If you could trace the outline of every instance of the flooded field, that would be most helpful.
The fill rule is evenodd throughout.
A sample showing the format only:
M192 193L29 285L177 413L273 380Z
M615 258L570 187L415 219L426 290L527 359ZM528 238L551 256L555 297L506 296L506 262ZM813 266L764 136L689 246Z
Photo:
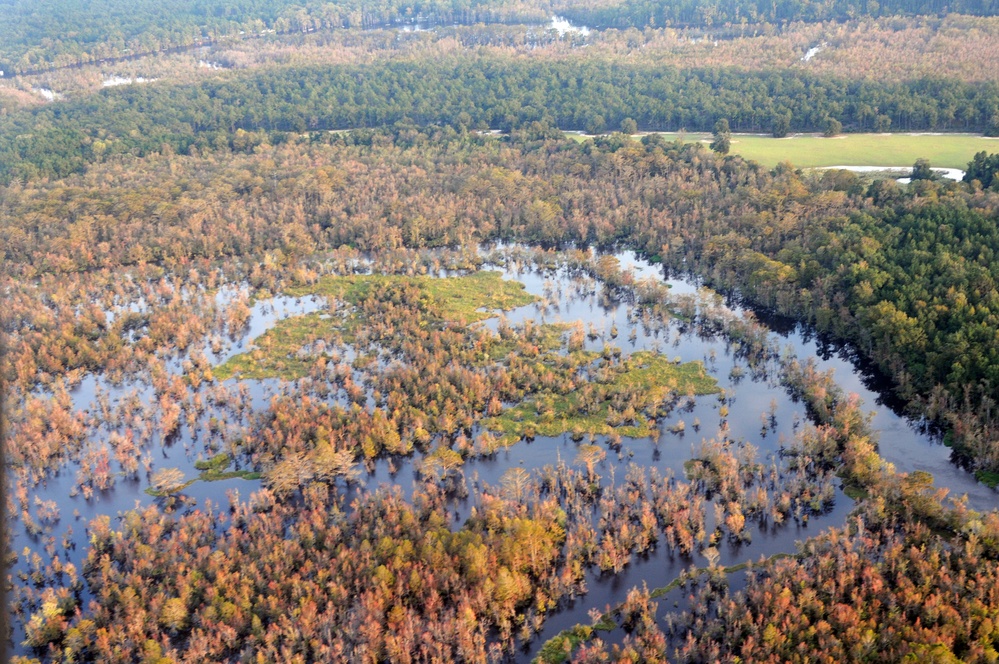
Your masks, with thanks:
M996 494L950 463L948 450L884 404L870 378L839 353L798 329L770 332L745 311L691 282L665 278L661 270L629 253L601 257L542 253L522 247L499 247L466 258L467 265L424 263L426 276L369 277L366 262L358 262L348 280L335 274L287 293L251 299L245 285L231 285L205 296L221 309L238 300L246 302L245 324L228 336L212 335L186 352L163 357L162 369L117 381L91 374L33 397L60 403L75 422L77 445L57 472L21 476L13 501L15 648L27 654L25 625L38 610L46 588L70 587L85 608L91 596L83 577L91 520L109 515L112 528L121 528L125 512L155 503L180 514L244 503L261 488L280 492L282 459L245 443L270 423L281 400L331 405L365 417L395 407L383 391L387 381L408 371L406 341L383 335L378 316L362 317L372 289L412 288L435 299L454 320L464 320L468 343L483 345L468 376L532 370L577 385L576 390L525 392L523 399L486 406L488 417L449 424L453 435L431 433L423 446L393 449L393 442L349 461L336 484L345 505L388 486L398 487L406 501L435 481L442 487L457 532L493 494L534 491L559 498L573 533L594 532L610 543L620 523L644 523L643 516L625 514L629 504L686 502L682 517L666 528L645 528L646 540L606 546L585 569L580 587L519 636L513 659L529 662L547 638L622 603L633 587L663 588L691 567L730 566L796 550L795 542L844 523L852 505L834 471L800 460L809 456L810 415L787 378L789 370L816 376L828 371L846 392L858 395L880 440L880 455L902 472L925 471L976 510L995 508ZM472 288L496 309L469 312L463 299ZM744 496L729 495L729 471Z

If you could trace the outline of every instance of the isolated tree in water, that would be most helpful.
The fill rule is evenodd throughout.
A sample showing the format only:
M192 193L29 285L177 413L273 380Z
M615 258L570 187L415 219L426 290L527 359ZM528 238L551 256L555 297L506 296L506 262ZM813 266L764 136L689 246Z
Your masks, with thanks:
M185 481L184 472L177 468L167 468L157 471L152 477L150 483L151 489L161 495L171 495L184 490L191 483Z

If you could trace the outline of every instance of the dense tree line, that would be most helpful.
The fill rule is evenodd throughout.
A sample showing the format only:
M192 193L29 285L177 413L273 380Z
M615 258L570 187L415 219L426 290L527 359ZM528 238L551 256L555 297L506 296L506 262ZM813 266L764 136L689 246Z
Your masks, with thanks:
M661 0L626 0L615 3L601 3L595 6L570 1L570 5L561 11L565 16L582 23L602 28L609 27L719 26L729 24L781 23L795 21L846 20L865 16L882 17L901 15L935 15L951 13L991 16L999 14L999 4L992 0L919 0L915 2L906 0L886 0L879 2L864 0L785 0L778 2L759 0L675 0L668 2Z
M408 23L419 19L423 24L544 23L556 12L583 24L603 28L692 27L714 29L724 26L775 25L797 22L843 21L867 17L943 15L949 13L994 17L999 11L994 0L938 0L869 2L862 0L786 0L779 3L750 0L723 2L716 0L685 0L667 3L660 0L628 0L616 3L585 3L572 0L381 0L377 2L346 0L330 3L309 0L294 3L283 0L247 0L237 4L206 0L186 0L166 6L149 1L126 3L116 0L101 0L82 7L66 0L40 5L22 0L4 0L1 6L7 19L0 28L0 68L8 75L86 63L263 34L267 32L290 33Z
M999 63L978 54L999 50L999 17L948 16L944 17L896 17L889 20L867 19L846 22L794 23L789 25L733 29L729 34L708 39L700 29L635 28L563 34L533 25L487 24L441 26L433 30L407 32L393 29L326 31L267 36L260 39L230 40L199 50L118 60L6 79L0 87L0 114L41 102L40 89L48 89L69 99L100 90L112 69L121 80L136 77L186 83L218 76L221 69L246 69L289 64L289 48L296 64L329 65L368 63L388 58L436 59L457 49L538 59L627 61L631 66L640 65L711 68L739 68L747 70L798 69L817 75L893 82L943 77L972 83L999 79ZM814 57L804 58L812 48Z
M682 270L693 262L715 285L737 289L757 302L808 320L818 328L854 342L861 354L873 360L897 382L899 393L932 416L950 421L959 433L959 447L982 468L996 468L994 406L999 378L997 325L999 264L994 257L996 202L973 191L962 192L924 180L905 193L892 183L880 182L856 194L874 204L841 217L809 214L787 199L785 207L768 220L755 214L704 222L684 233L683 248L666 260Z
M0 68L6 75L123 57L215 42L222 39L261 35L267 32L289 33L346 28L362 28L420 20L427 24L472 24L482 22L545 22L551 15L546 2L529 3L518 0L421 0L414 2L399 0L343 0L334 4L312 0L291 3L284 0L246 0L235 4L216 0L184 0L167 4L145 1L98 0L83 6L69 0L60 0L42 5L21 0L5 0L0 5L6 19L0 27Z
M300 132L389 125L406 120L422 125L447 124L460 128L515 128L539 121L561 128L600 132L617 129L630 117L641 130L711 130L717 119L727 118L732 131L824 131L832 117L851 130L921 129L984 130L999 120L999 86L930 79L895 83L856 81L795 71L744 72L734 69L684 69L599 61L536 61L499 57L452 56L433 62L390 61L376 64L335 67L317 66L271 69L213 79L193 86L147 85L110 90L75 101L12 113L0 119L0 179L62 176L115 154L227 146L247 149L253 146L237 138L235 130Z
M999 184L999 154L989 154L983 151L976 154L973 159L969 164L963 181L970 183L977 181L982 188L995 189Z

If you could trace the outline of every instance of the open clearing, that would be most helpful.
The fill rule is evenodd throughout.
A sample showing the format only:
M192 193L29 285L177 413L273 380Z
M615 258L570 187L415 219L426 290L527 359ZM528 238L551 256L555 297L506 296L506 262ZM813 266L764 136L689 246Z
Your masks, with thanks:
M999 141L972 134L915 135L911 134L846 134L830 138L812 135L800 135L782 139L756 135L733 135L731 151L771 167L786 160L799 167L832 166L842 164L862 166L883 166L910 165L920 158L927 158L933 166L964 169L976 153L983 150L991 152L999 150Z
M813 134L800 134L781 139L759 134L733 134L731 152L772 167L783 161L788 161L800 168L831 166L846 164L860 166L893 166L912 165L918 158L927 158L934 167L964 169L978 151L999 152L999 139L985 137L975 134L865 134L844 134L829 138ZM711 134L699 133L687 133L683 139L687 141L711 141ZM665 138L673 140L679 136L675 133L662 133ZM583 139L583 134L568 134L572 137Z

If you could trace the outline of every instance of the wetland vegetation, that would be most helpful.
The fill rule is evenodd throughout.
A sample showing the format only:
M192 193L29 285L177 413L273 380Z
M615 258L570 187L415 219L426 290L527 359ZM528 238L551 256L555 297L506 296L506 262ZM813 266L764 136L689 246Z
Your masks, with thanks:
M799 459L812 434L789 446L794 452L760 464L754 444L729 438L728 410L739 391L720 392L700 361L680 364L644 347L676 335L675 352L685 352L684 336L714 336L709 303L650 301L635 308L633 286L609 286L590 275L600 271L613 284L630 280L606 255L598 261L581 252L563 255L517 250L488 259L509 266L528 260L527 269L545 280L538 294L487 269L456 277L321 277L312 289L369 317L349 340L305 341L299 349L315 363L239 433L216 420L238 418L242 398L212 386L206 377L185 381L188 404L206 397L213 403L180 437L196 436L202 419L215 434L204 448L223 450L194 463L197 479L165 469L147 476L155 502L130 516L126 540L114 535L106 518L90 523L88 556L74 566L67 594L60 557L34 571L45 588L35 600L25 593L19 607L41 606L25 623L25 640L36 648L59 638L66 656L133 659L153 650L189 660L220 659L245 648L275 659L296 651L306 660L329 657L395 657L421 649L414 636L447 620L454 638L436 642L426 656L477 658L516 651L566 599L585 590L588 568L619 572L634 554L660 549L686 558L726 538L748 544L753 538L746 522L776 525L824 514L834 499L830 467L809 468ZM360 612L389 620L349 640L317 643L301 629L301 641L286 642L282 622L267 614L260 590L271 572L260 566L279 547L280 563L299 569L281 592L270 583L267 597L278 606L300 592L313 597L311 568L328 570L324 578L361 603L328 600L314 607L316 626ZM677 480L669 462L659 470L628 463L621 437L638 438L647 451L649 434L682 437L674 410L692 411L697 399L714 395L701 426L717 429L717 437L701 442L686 480ZM546 437L575 458L507 469L491 482L476 478L476 460L494 458L508 442L491 435L489 418L521 412L523 400L537 414L538 430L524 439ZM259 472L264 486L246 503L229 494L230 507L183 511L184 495L195 480L233 479L236 473L246 481ZM543 430L547 414L535 404L575 393L600 415L587 441ZM597 301L608 314L588 315L593 334L583 334L583 322L497 321L495 330L452 320L458 310L482 320L477 304L502 307L516 301L522 316L588 311ZM744 325L745 343L735 353L764 384L777 358L760 327L733 319L733 330ZM410 499L363 479L385 457L414 472ZM165 565L201 570L196 577L154 595L143 589L126 609L118 598L147 586ZM92 617L78 624L65 620L80 602L77 568L84 570ZM618 335L622 313L634 352L593 351ZM494 286L488 298L470 289L455 303L453 284L468 280ZM598 470L616 450L625 480L620 486ZM418 271L438 260L436 253L413 254L398 267ZM465 598L455 614L437 609L443 589ZM384 596L369 586L370 579L385 576ZM143 561L127 553L133 546L157 557ZM117 631L125 610L131 616L128 636ZM669 309L686 310L679 329ZM462 524L453 521L455 507L468 515ZM765 427L777 427L775 403ZM297 534L289 540L283 530L292 523ZM210 606L193 597L217 596ZM227 582L224 569L242 571ZM138 649L121 650L121 638ZM164 627L172 637L156 639Z
M987 3L952 5L970 15L920 15L923 6L812 4L576 2L241 4L181 3L170 16L141 1L110 31L122 4L102 0L87 17L69 8L46 27L39 8L14 1L0 52L0 230L6 446L10 636L16 662L605 661L995 661L999 644L999 495L986 485L999 477L999 252L996 158L979 135L871 137L870 131L999 132L999 74L993 57L999 25ZM889 156L880 140L917 149L912 183L809 169L816 142ZM845 132L846 138L770 139L754 158L735 133L723 155L687 139L716 127L733 132ZM920 158L968 170L962 183L934 179ZM560 11L587 31L550 18Z

